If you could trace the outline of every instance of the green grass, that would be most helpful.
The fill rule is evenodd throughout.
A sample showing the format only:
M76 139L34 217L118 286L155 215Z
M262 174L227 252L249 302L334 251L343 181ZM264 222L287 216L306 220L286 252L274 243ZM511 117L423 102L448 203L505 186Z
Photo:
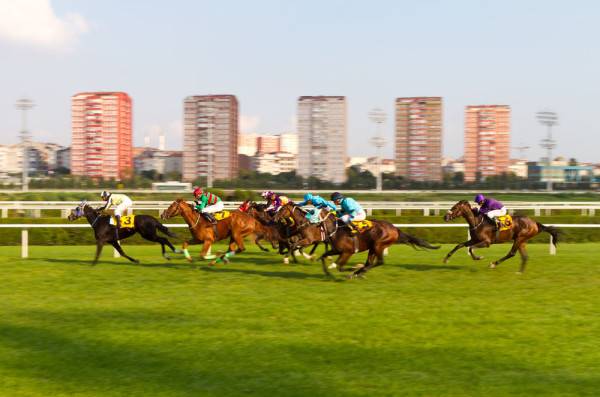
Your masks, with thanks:
M370 271L366 279L346 280L335 271L335 280L326 280L319 265L302 260L297 264L284 265L275 253L259 253L255 248L232 258L231 264L212 267L200 262L190 266L179 256L170 263L161 258L159 245L129 246L124 242L125 253L142 260L142 266L112 256L112 248L106 249L97 267L89 267L96 248L89 246L59 247L30 247L28 259L20 259L20 247L3 247L0 257L0 396L239 396L513 396L517 395L594 396L600 388L600 271L598 265L599 244L562 244L553 256L545 243L527 246L531 257L524 275L517 275L519 255L490 271L486 265L510 249L506 244L476 251L487 259L474 263L463 249L455 254L449 264L441 263L451 245L444 245L440 251L420 252L405 246L393 246L384 266ZM190 249L196 258L201 250L195 245Z

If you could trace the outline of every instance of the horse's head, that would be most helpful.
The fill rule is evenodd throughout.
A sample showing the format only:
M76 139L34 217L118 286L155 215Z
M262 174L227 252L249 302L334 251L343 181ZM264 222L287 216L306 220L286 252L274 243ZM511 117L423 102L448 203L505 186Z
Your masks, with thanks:
M443 219L446 223L458 217L462 217L466 215L466 211L470 210L470 206L468 200L462 200L458 202L444 215Z
M179 198L173 202L161 215L161 220L167 220L174 216L180 215L187 211L190 207L183 198Z
M283 205L282 205L278 212L273 216L273 221L278 221L283 218L287 218L293 216L294 208L295 210L295 205L290 202L287 203Z
M326 220L329 215L333 213L329 212L326 208L314 208L309 211L308 212L305 216L309 221L312 224L319 224Z
M73 221L78 219L84 216L84 208L86 207L90 207L86 204L88 200L83 200L67 217L70 221Z

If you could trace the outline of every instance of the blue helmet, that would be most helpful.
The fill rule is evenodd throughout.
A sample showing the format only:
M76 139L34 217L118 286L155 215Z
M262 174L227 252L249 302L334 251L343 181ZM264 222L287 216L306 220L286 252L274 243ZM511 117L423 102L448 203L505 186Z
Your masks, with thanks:
M309 201L313 199L313 195L310 193L306 193L304 197L304 201Z
M479 203L485 200L485 198L483 194L477 194L477 196L476 196L474 201L477 203Z
M335 193L332 193L330 198L332 201L336 201L335 200L343 198L342 194L338 192L334 192Z

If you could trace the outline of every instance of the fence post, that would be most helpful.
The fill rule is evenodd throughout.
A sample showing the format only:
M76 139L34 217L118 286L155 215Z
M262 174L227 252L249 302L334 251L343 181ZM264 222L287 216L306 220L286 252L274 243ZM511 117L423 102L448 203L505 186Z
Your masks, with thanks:
M23 229L22 232L22 258L28 258L28 229Z
M551 255L555 255L556 253L556 248L552 243L552 236L550 236L550 253Z

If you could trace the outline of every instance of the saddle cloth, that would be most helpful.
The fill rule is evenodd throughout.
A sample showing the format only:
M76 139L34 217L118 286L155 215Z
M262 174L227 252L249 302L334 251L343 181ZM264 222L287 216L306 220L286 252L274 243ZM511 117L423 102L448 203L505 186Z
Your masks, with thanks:
M133 228L134 226L134 221L135 215L132 215L128 216L120 216L121 224L120 228ZM117 224L116 219L116 217L112 216L111 217L108 224L113 225L113 226Z
M502 225L502 226L500 229L500 231L507 230L511 228L513 226L512 217L510 214L509 214L502 216L498 217L498 219Z
M231 217L231 211L222 211L214 214L215 220L219 221L228 218L230 215Z
M359 231L359 233L361 233L371 228L373 225L372 221L368 220L364 220L362 221L353 221L354 224L358 227Z

